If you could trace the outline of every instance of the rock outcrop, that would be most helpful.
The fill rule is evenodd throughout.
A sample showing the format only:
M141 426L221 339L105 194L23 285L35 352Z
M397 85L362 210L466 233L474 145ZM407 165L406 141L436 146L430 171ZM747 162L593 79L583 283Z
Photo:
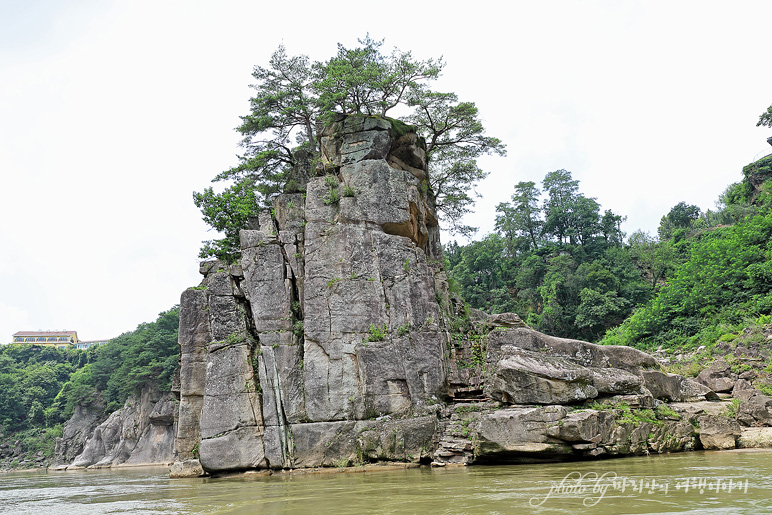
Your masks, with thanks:
M373 117L342 117L325 130L321 138L322 166L308 182L305 193L279 195L271 213L265 212L241 233L242 258L239 266L203 263L204 280L199 288L186 291L181 298L179 414L177 449L180 459L198 458L205 470L213 472L261 467L327 466L338 460L400 455L421 456L420 448L432 448L437 423L417 422L440 402L446 387L448 335L444 329L435 282L442 279L438 223L427 191L425 151L413 134L396 137L390 121ZM404 433L399 442L389 441Z
M93 406L85 406L77 404L71 417L64 425L61 437L56 440L53 462L51 468L55 470L66 469L82 452L87 441L91 436L96 428L103 420L104 405L100 404Z
M86 468L107 468L116 466L167 465L175 461L175 443L177 402L170 393L160 394L155 388L146 388L137 396L131 396L126 402L123 408L112 413L102 422L94 427L95 416L82 413L82 408L75 413L65 426L64 436L57 441L54 470L70 470ZM73 451L78 445L83 448L73 457ZM88 427L92 429L78 432L78 428Z
M443 267L438 222L428 181L425 147L415 134L380 117L341 116L320 134L321 164L294 172L296 186L280 196L240 233L242 255L240 263L202 262L203 283L181 294L180 346L175 477L249 469L336 466L373 461L432 462L437 465L636 454L728 446L732 442L718 438L723 430L735 442L735 427L724 427L703 412L675 413L664 402L717 400L709 386L661 370L655 358L633 348L604 346L548 336L528 328L515 314L488 315L465 308L450 292ZM703 439L699 434L699 415L707 428Z

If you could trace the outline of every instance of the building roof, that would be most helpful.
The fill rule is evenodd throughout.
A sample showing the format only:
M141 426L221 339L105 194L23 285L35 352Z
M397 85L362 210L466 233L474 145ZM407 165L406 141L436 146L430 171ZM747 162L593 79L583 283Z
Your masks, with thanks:
M76 331L68 331L19 331L13 334L14 337L19 336L72 336L76 334Z

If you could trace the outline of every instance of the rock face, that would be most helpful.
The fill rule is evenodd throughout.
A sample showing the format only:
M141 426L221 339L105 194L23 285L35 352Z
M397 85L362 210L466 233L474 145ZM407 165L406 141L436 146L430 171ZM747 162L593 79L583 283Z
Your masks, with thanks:
M64 432L63 438L57 441L55 464L55 469L106 468L121 465L148 465L171 464L175 459L175 441L177 404L171 393L159 394L155 389L147 388L138 396L130 397L123 408L114 412L103 422L90 431L81 434L91 434L82 446L82 451L75 457L70 457L72 445L68 443L68 431ZM82 425L82 414L76 411L75 416L65 425L73 427ZM82 436L77 439L82 442Z
M79 404L75 406L73 416L64 424L62 436L56 440L54 459L51 467L55 470L66 469L82 452L87 440L92 434L102 420L103 405L89 406L82 406Z
M730 365L724 359L718 359L707 368L701 371L697 378L698 382L706 386L715 392L731 392L737 379L737 375L732 373Z
M628 347L606 347L544 335L527 327L515 314L486 315L465 309L449 291L443 269L438 224L428 180L424 144L413 132L397 132L390 121L376 117L340 117L322 132L320 164L315 171L306 166L294 173L305 192L282 194L240 233L242 256L240 263L202 262L203 282L181 295L178 422L176 448L179 461L172 473L178 477L245 469L335 466L379 460L448 464L631 454L685 450L701 446L696 424L654 411L663 402L717 398L711 389L681 376L662 373L653 357Z
M443 325L435 282L438 278L439 231L431 200L427 197L425 152L414 134L396 137L390 121L371 117L342 117L324 131L321 141L323 167L308 181L305 194L280 194L271 213L267 211L241 233L242 257L239 267L206 262L201 269L205 279L199 288L186 291L181 298L179 417L177 451L181 459L198 458L205 470L212 472L253 468L331 465L336 460L399 455L398 448L415 457L433 446L436 422L415 424L439 402L446 386L448 337ZM393 443L394 434L405 435Z

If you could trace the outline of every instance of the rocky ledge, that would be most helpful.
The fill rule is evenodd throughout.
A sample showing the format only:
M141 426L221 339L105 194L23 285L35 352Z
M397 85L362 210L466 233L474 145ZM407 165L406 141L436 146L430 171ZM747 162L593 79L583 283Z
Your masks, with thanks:
M64 425L62 437L57 439L54 462L50 470L69 470L103 468L122 466L169 465L175 461L175 443L177 400L169 393L161 394L154 388L146 388L137 396L131 396L122 408L109 415L105 420L101 420L102 406L91 408L78 406L72 418Z
M409 128L378 117L342 116L322 132L318 167L306 163L293 171L293 190L282 194L240 233L242 256L238 263L206 262L201 264L202 283L181 294L179 367L171 399L145 393L99 425L88 416L68 426L57 452L61 466L73 468L174 461L171 476L185 477L246 471L348 466L382 462L420 463L438 466L572 459L765 445L771 440L763 427L772 425L772 401L719 362L695 379L665 372L653 357L635 349L557 338L530 329L514 314L487 315L467 308L449 289L443 263L434 195L428 180L425 145ZM73 435L91 434L82 447Z
M282 194L241 232L242 260L238 263L205 262L201 264L202 284L184 292L181 298L179 400L174 477L251 470L341 466L386 461L446 465L567 459L733 447L744 442L739 423L764 424L767 402L753 393L745 402L750 418L735 418L732 402L721 400L710 382L664 372L654 357L632 348L603 346L548 336L528 328L514 313L488 316L465 307L448 289L423 142L410 131L378 117L340 117L322 133L320 165L302 167L294 173L302 191Z

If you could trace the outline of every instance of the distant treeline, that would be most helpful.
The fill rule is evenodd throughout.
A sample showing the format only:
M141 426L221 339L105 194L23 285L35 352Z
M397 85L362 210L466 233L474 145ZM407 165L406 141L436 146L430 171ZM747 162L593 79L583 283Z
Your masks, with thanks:
M25 432L24 436L31 441L46 427L48 436L61 434L60 425L71 416L77 403L89 404L103 409L108 413L120 408L131 393L140 391L144 385L154 383L162 390L169 391L178 355L177 339L179 320L179 307L175 307L160 314L155 322L141 324L136 330L122 334L106 345L94 347L87 350L65 349L22 344L11 344L0 347L0 433L5 439L18 432Z
M745 179L726 188L716 203L718 209L705 211L681 201L662 217L657 236L637 230L628 237L619 230L624 217L600 208L596 200L579 192L579 183L564 169L546 175L539 190L533 182L517 183L511 201L497 206L496 232L462 247L454 242L445 247L446 261L459 293L471 306L490 312L517 312L530 326L552 335L643 347L707 344L745 324L768 321L772 308L772 215L769 181L756 190L751 186L769 167L770 157L744 168Z

